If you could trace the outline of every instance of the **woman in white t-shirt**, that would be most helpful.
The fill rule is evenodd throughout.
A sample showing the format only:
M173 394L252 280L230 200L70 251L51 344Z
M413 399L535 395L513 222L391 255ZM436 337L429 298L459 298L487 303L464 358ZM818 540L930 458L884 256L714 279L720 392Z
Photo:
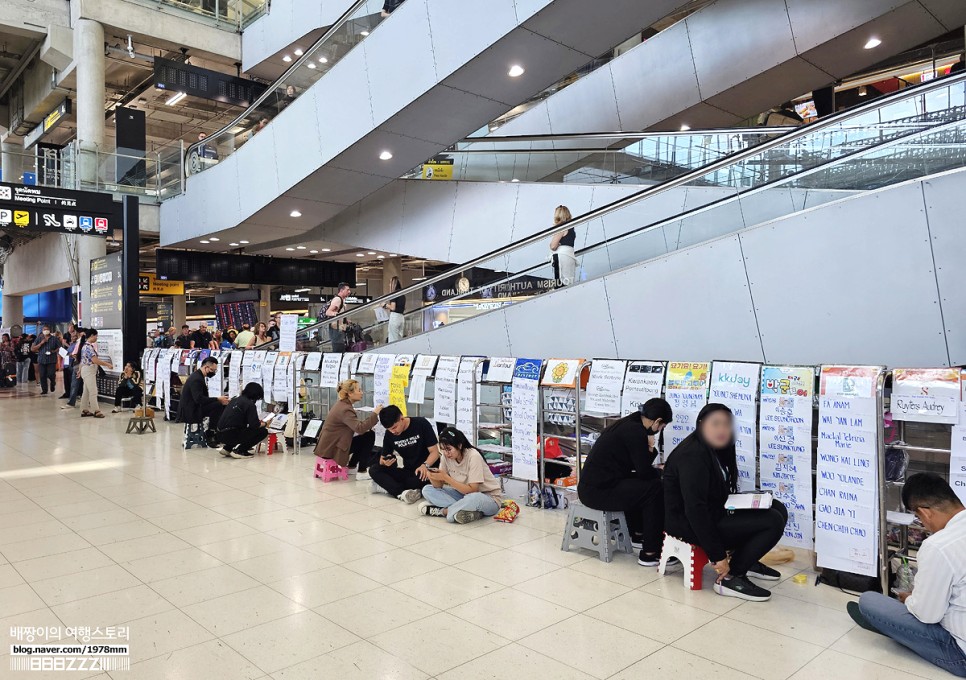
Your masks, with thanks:
M438 444L441 455L438 470L429 469L430 484L422 488L422 493L425 500L418 508L423 515L445 517L447 521L463 524L478 520L485 516L493 516L500 510L502 500L500 483L494 476L482 456L470 443L462 432L454 427L447 427L439 434Z

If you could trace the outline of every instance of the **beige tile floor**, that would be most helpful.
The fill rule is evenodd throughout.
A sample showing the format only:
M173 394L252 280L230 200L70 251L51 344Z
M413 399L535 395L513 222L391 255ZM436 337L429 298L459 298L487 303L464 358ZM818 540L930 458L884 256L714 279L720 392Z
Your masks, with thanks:
M159 421L157 434L125 435L126 415L95 421L58 408L63 402L17 390L0 394L0 635L7 636L10 626L130 625L132 670L95 675L99 680L170 678L207 680L336 678L340 680L593 678L846 679L940 678L947 675L889 641L856 628L843 610L849 596L824 586L815 587L806 560L786 566L772 602L757 605L719 597L710 590L686 591L679 576L663 578L625 554L606 565L591 555L559 551L564 512L526 509L513 526L486 520L465 527L418 516L414 508L383 495L370 495L368 482L323 483L312 478L313 456L277 455L230 461L207 449L181 450L180 427ZM10 640L4 640L0 655L0 677L55 677L8 671ZM809 576L805 586L790 580L799 571Z

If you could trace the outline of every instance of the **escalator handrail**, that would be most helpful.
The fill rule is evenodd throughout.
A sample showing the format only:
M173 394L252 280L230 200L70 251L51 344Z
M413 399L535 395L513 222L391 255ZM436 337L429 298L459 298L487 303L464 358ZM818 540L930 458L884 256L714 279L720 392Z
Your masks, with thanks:
M340 29L344 26L359 8L367 4L369 0L356 0L349 9L338 18L311 47L307 49L257 98L240 114L221 128L211 134L204 140L195 141L185 151L185 168L189 167L188 160L193 152L205 144L212 144L222 135L228 132L254 112L276 92L296 70L312 59L317 49L325 43Z
M713 172L787 143L892 103L909 98L916 97L966 81L966 71L953 76L949 76L906 88L892 95L882 97L810 124L804 125L752 147L724 157L673 179L626 196L577 217L566 223L571 228L591 222L647 197L678 187L705 176ZM456 273L468 270L532 244L546 239L561 230L561 225L554 225L537 233L493 250L401 290L386 294L372 301L304 328L300 332L310 333L365 310L373 310L382 306L392 299L421 291L428 286L452 277ZM266 349L277 346L278 341L262 346Z
M759 127L714 128L665 131L577 133L555 134L512 135L485 137L468 137L461 140L456 144L501 143L535 141L562 141L587 139L592 140L598 139L609 140L632 140L653 137L719 135L734 134L781 134L798 129L802 126L783 126Z

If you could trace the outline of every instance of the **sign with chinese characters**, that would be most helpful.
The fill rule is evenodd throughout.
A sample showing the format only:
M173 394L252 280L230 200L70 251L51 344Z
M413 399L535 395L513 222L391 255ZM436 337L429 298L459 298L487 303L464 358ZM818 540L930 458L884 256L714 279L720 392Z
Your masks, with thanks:
M115 205L111 195L91 192L67 190L40 186L0 183L0 228L12 230L70 233L85 235L105 236L121 225L111 223L115 218Z
M138 290L141 295L157 296L184 295L184 281L176 281L159 278L153 273L140 273L138 277Z

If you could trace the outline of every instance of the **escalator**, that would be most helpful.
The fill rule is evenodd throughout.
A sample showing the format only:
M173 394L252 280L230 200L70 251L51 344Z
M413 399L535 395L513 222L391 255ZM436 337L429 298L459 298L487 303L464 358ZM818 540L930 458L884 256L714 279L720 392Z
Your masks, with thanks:
M556 283L546 252L553 229L530 236L405 289L407 339L389 346L396 351L524 356L568 353L573 356L685 356L797 362L850 361L939 365L966 361L966 322L961 322L965 277L957 260L966 242L954 202L966 186L966 73L912 88L774 138L574 218L569 225L586 234L586 246L577 249L579 283L561 288ZM713 181L717 189L676 214L663 215L661 198L680 188L706 187ZM378 346L385 341L385 324L374 324L374 313L385 298L347 312L339 319L367 328ZM321 350L327 350L327 323L302 332L303 347L312 348L315 331L322 331ZM858 346L854 339L863 332L869 338Z
M538 0L522 3L506 0L452 3L442 0L408 0L385 20L373 13L373 2L359 0L233 123L187 149L186 165L190 173L184 194L163 203L161 214L161 245L203 248L197 241L214 236L214 243L244 240L252 248L283 235L299 234L328 219L593 58L682 4L687 0L588 2L580 0ZM466 15L476 16L472 30L466 30Z

